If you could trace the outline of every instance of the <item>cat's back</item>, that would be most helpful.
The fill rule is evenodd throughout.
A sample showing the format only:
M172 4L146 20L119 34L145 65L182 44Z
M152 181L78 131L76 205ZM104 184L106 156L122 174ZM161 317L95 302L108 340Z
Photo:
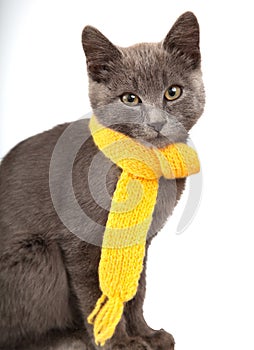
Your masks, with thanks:
M7 184L6 179L10 184L9 176L13 176L12 181L13 179L14 183L28 172L35 168L34 166L41 168L43 163L48 162L49 159L57 140L69 124L65 123L66 124L59 125L51 129L41 133L28 138L20 142L8 152L6 156L3 159L0 165L0 176L1 182L0 184L1 194Z
M50 163L57 143L70 127L78 123L76 127L76 132L82 133L83 137L89 137L88 120L83 119L73 123L66 123L55 127L49 130L29 138L21 142L17 145L5 156L0 165L0 241L3 238L4 232L13 231L20 231L24 227L34 227L35 222L39 231L44 226L50 216L54 215L49 187L49 175ZM69 139L68 142L70 144L76 140Z

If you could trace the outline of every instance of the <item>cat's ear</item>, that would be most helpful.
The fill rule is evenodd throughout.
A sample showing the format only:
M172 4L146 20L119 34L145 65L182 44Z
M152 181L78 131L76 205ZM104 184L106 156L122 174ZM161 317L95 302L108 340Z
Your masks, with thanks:
M118 60L120 62L122 54L119 49L108 40L100 31L95 28L91 26L86 26L82 33L82 43L85 54L86 55L88 72L89 76L95 81L99 82L103 81L107 81L110 76L114 70Z
M170 52L174 51L175 52L182 56L184 56L190 61L193 68L197 68L200 64L201 58L199 46L199 25L196 16L191 12L186 12L179 17L167 35L163 43L164 49Z

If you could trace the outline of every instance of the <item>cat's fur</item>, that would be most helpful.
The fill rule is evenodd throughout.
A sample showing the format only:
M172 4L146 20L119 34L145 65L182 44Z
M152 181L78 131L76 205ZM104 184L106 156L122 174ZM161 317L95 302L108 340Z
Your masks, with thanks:
M25 140L12 149L1 163L0 174L0 350L7 350L66 350L97 350L93 339L92 328L86 320L100 294L97 270L100 258L100 247L86 242L70 232L57 215L52 202L49 186L49 173L50 161L56 144L62 133L70 128L70 124L64 124ZM195 16L188 11L178 19L163 42L156 44L140 44L127 48L117 48L98 31L90 26L83 30L82 40L87 59L91 103L93 110L103 124L109 125L143 142L149 142L161 147L170 142L187 140L187 133L203 112L204 102L204 93L200 67L199 28ZM71 225L80 229L86 237L97 236L101 240L110 205L110 196L114 191L120 170L102 155L96 166L94 177L96 194L91 193L89 187L89 167L98 151L90 136L87 120L81 120L73 124L73 132L59 154L59 165L54 165L52 182L55 187L60 208L68 199L70 189L65 186L65 173L60 164L65 164L66 153L82 137L86 140L76 155L72 171L73 189L78 202L84 213L92 219L86 225L70 214ZM169 350L174 348L174 339L163 330L155 331L148 327L144 319L142 310L145 292L145 266L135 298L126 304L124 314L112 339L106 343L105 349L156 350ZM152 237L161 228L172 211L184 187L184 180L171 181L161 178L158 197L147 247ZM183 95L175 102L166 102L163 97L166 89L174 83L183 87ZM125 92L135 93L143 100L141 105L134 107L125 106L118 97ZM154 129L152 124L163 121L164 126L160 137ZM100 189L106 171L110 168L106 178L107 196ZM95 201L96 197L105 196L103 208Z

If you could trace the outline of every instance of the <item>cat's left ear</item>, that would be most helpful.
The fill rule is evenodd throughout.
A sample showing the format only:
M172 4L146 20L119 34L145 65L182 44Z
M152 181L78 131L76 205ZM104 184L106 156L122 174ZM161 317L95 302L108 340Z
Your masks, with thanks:
M179 17L167 35L163 43L163 48L171 53L173 52L177 54L186 58L190 63L193 69L199 67L201 59L199 44L199 25L196 16L191 12L186 12Z
M89 76L95 81L100 82L102 81L105 82L109 79L112 74L116 69L116 65L121 59L122 55L119 49L108 40L100 31L95 28L91 26L86 26L82 33L82 43L83 47L87 60L87 67Z

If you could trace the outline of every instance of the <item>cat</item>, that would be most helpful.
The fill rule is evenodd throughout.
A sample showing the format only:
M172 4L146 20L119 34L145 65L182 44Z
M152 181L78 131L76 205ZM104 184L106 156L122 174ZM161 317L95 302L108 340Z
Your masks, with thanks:
M15 146L3 159L0 169L0 350L7 350L95 350L100 348L94 342L92 326L87 323L87 318L100 295L98 272L101 250L100 246L110 206L110 202L121 170L98 151L90 135L87 118L76 122L59 125L50 130L29 138ZM150 143L159 148L173 142L186 142L189 131L203 113L205 96L202 79L198 21L193 13L187 12L179 17L163 41L159 43L142 43L126 48L121 48L114 45L98 30L90 26L85 27L82 34L82 43L86 57L89 80L89 94L93 112L101 123L119 131L143 143ZM174 338L164 330L155 331L146 324L142 311L145 294L145 259L137 295L125 305L123 316L112 339L108 340L102 349L160 350L174 350ZM147 243L147 248L155 234L161 229L172 212L184 188L185 179L169 180L161 178L159 184L159 192ZM74 205L67 205L72 193L82 213L74 210ZM89 174L97 154L99 158ZM70 163L71 168L69 180L67 169ZM72 181L72 190L68 186L68 180ZM87 221L80 219L83 213ZM106 180L106 191L102 188ZM70 150L76 150L71 156Z

